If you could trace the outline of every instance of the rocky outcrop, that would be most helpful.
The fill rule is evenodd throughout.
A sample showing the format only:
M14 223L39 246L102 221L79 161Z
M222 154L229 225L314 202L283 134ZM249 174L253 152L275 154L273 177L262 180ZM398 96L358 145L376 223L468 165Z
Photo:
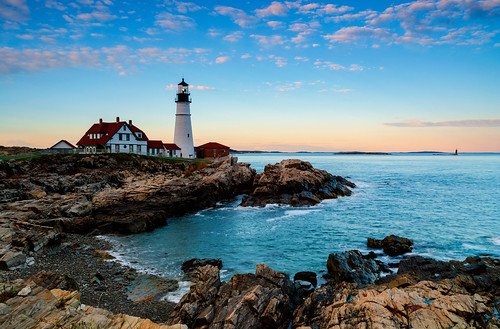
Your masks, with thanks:
M284 160L274 165L267 165L262 173L256 175L253 182L252 192L243 198L241 204L243 206L264 206L267 204L287 204L293 206L301 206L314 205L325 199L329 199L351 195L351 190L348 188L355 188L354 184L339 176L334 176L323 170L315 169L310 163L299 160Z
M328 276L336 282L344 282L355 283L359 286L363 286L376 283L374 282L380 278L380 274L386 270L385 266L380 262L371 258L371 256L365 256L357 250L348 251L336 254L330 254L327 261Z
M184 273L188 274L192 274L197 268L206 266L207 265L211 265L216 267L219 269L223 268L222 267L222 263L221 259L210 259L206 258L202 259L194 258L184 262L181 267L181 269Z
M398 274L385 277L376 284L361 289L358 284L345 282L329 282L313 292L294 312L292 328L368 328L500 328L500 320L498 315L500 295L500 260L496 259L475 257L467 259L463 262L440 262L421 257L409 257L401 262Z
M219 202L250 190L255 172L248 164L238 163L236 158L229 158L224 161L210 163L168 160L134 155L112 154L91 156L46 156L29 161L3 162L0 166L0 220L17 223L22 222L55 228L59 231L80 233L93 232L103 232L134 233L149 230L166 224L166 218L180 215L213 206Z
M381 240L370 238L367 239L367 246L370 248L379 249L383 249L386 254L390 256L396 256L404 254L412 251L412 247L414 243L412 240L406 238L393 235L390 235Z
M49 280L46 273L39 277L25 280L20 279L3 285L3 291L0 291L0 327L5 329L60 328L97 328L108 329L131 328L154 329L187 329L186 325L178 324L169 326L157 324L149 320L122 314L114 314L103 309L87 306L80 303L80 292L63 290L59 288L52 288L56 281L65 282L64 278L56 278L52 273ZM44 277L53 284L46 288L36 283Z
M235 274L231 280L226 283L220 282L219 271L217 267L209 265L197 269L195 273L195 280L188 294L183 297L172 314L170 323L185 323L191 328L256 328L287 328L294 308L299 304L294 285L285 274L276 272L264 264L257 264L256 274Z

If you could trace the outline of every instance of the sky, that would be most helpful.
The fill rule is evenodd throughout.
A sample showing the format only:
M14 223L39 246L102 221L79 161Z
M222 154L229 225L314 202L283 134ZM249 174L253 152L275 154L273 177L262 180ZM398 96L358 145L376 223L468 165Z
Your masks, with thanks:
M99 117L106 121L131 120L151 138L173 142L176 86L183 78L190 84L192 123L195 146L214 140L238 150L320 151L383 151L388 152L421 151L500 152L500 0L330 1L200 1L188 2L164 0L137 1L95 0L0 0L0 145L22 145L46 148L63 139L76 143Z

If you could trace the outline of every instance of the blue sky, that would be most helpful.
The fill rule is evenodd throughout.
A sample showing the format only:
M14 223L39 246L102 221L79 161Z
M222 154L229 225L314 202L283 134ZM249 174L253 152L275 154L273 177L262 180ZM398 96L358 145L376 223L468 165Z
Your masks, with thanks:
M195 144L217 141L237 149L334 151L345 150L386 151L451 150L500 152L500 0L337 1L333 2L307 1L274 2L236 1L110 1L0 0L1 43L0 48L0 144L48 147L63 138L75 143L92 124L102 118L106 121L131 119L152 138L172 142L175 116L175 86L183 76L192 86L192 116Z

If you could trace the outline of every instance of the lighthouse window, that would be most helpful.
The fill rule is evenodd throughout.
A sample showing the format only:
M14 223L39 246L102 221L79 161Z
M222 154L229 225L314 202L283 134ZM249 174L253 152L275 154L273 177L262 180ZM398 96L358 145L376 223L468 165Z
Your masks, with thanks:
M190 134L187 134L188 139L190 136Z

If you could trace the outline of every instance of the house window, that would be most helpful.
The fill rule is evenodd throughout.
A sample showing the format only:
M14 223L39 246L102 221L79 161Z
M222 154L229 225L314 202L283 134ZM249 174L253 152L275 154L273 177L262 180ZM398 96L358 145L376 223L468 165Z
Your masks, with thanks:
M137 153L141 153L141 145L137 145Z
M119 145L115 145L115 153L119 153Z
M132 153L133 153L133 145L131 145L133 144L129 145L129 152Z
M123 134L120 133L119 135L119 139L120 141L123 140Z
M124 124L123 129L125 132L126 130L126 126Z
M130 134L126 134L126 140L129 141L130 141Z

